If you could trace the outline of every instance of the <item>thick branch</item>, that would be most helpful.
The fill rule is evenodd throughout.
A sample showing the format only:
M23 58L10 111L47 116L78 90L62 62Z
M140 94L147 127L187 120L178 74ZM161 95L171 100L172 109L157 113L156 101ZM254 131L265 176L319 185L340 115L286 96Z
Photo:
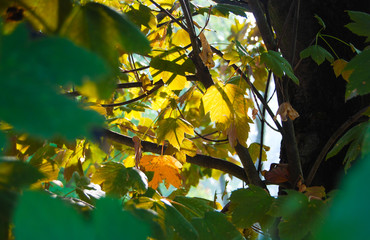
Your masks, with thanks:
M250 184L251 183L252 184L266 189L266 185L264 184L260 178L256 168L250 155L248 149L247 149L240 144L238 142L235 148L235 149L241 161L244 168L244 170L248 178Z
M253 13L254 16L256 20L256 23L260 32L264 42L268 50L275 50L276 48L276 44L274 40L274 36L271 28L269 25L264 13L263 8L260 1L258 0L249 0L248 3L249 7Z
M249 182L247 176L242 168L230 162L220 159L204 155L198 154L193 157L187 156L186 161L193 164L208 168L217 169L236 177L248 183ZM116 142L127 146L134 147L134 143L130 137L111 131L106 129L102 129L98 134L99 135ZM142 149L145 152L150 152L160 154L162 150L162 146L157 144L145 141L141 141Z
M194 64L196 68L196 74L197 78L201 81L205 88L207 89L214 84L210 73L208 69L204 64L202 60L199 55L200 52L199 41L198 37L196 36L194 27L191 13L188 0L180 0L181 7L183 11L186 21L188 27L187 30L190 37L192 47L193 51L189 57L190 57Z

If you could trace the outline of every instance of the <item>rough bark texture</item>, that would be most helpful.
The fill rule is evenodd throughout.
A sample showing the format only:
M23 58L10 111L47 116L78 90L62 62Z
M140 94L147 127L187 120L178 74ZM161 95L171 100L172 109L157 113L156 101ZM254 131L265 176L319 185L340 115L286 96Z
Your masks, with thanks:
M294 122L294 128L304 175L308 174L314 161L327 141L336 129L349 117L364 106L369 103L368 99L358 98L345 102L344 96L345 82L341 77L336 78L328 60L319 66L309 58L301 62L294 71L300 81L299 87L290 81L283 83L287 90L283 100L290 102L300 115ZM299 53L310 45L321 26L314 17L315 13L322 18L327 27L324 33L337 37L353 44L360 49L364 49L364 39L353 34L343 26L350 22L348 15L344 10L353 10L369 12L370 5L368 1L358 0L351 1L345 0L269 0L269 11L273 28L279 41L279 47L284 57L291 62L293 67L299 62ZM344 158L343 154L323 163L319 169L311 185L323 185L328 191L337 185L339 178L343 172L342 162ZM327 39L340 57L349 60L354 56L349 48L335 40ZM281 162L286 162L286 152L282 146ZM319 40L318 44L332 53L325 43ZM295 19L299 19L298 23L297 34L294 33L295 25ZM291 4L294 4L292 14L288 15ZM300 5L298 18L297 13L298 1Z

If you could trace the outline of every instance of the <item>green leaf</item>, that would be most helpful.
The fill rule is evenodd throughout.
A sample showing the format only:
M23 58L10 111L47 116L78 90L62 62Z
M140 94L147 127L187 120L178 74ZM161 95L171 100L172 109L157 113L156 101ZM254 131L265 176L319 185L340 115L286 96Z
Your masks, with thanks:
M150 227L148 223L138 218L128 211L122 211L122 202L118 199L106 199L100 199L97 201L96 208L93 213L93 219L94 229L96 232L96 239L104 239L108 240L123 239L141 239L145 240L149 236L151 235L151 231Z
M244 17L247 18L246 12L250 10L245 7L228 4L215 4L217 5L213 7L212 10L211 14L217 16L228 18L229 17L229 13L232 13L238 16ZM199 8L198 12L203 15L209 12L209 7Z
M175 61L172 61L161 59L162 56L153 57L150 63L150 67L161 71L165 71L174 73L177 75L186 76L187 73L195 73L195 67L191 60L189 58L184 61L181 65L176 63Z
M294 80L292 81L298 85L299 85L299 81L297 77L294 74L293 70L291 66L287 60L281 56L281 53L274 51L270 50L267 52L265 52L261 54L261 63L265 63L267 67L271 69L276 76L281 77L285 74L291 79Z
M318 21L318 22L323 28L324 30L326 27L326 26L323 20L322 19L322 18L315 14L314 16Z
M7 160L3 158L0 158L0 184L1 188L6 188L10 189L17 188L17 189L28 186L36 182L45 176L40 172L33 166L27 163L17 160Z
M326 58L331 64L334 60L333 56L326 50L320 46L318 45L312 45L305 49L300 53L300 56L303 60L303 58L312 57L313 60L319 65L323 63Z
M130 5L130 10L126 12L125 13L129 19L139 27L141 26L141 25L151 29L156 28L157 22L155 15L153 14L151 9L148 7L142 4L141 3L137 9L131 6Z
M248 189L240 189L232 192L230 199L231 203L230 208L232 211L232 221L237 227L244 228L248 228L253 224L262 220L264 220L265 216L269 210L273 202L273 198L262 188L251 185Z
M123 164L116 162L107 162L101 168L97 169L91 180L94 183L99 184L103 184L103 190L108 194L119 196L123 196L129 191L133 189L139 193L145 193L148 188L148 183L147 178L144 173L139 170L135 168L126 168Z
M85 46L109 60L112 66L118 66L118 53L116 46L128 53L148 54L150 50L149 42L136 26L128 20L125 16L102 4L91 2L89 2L81 7L75 7L74 10L70 16L66 21L60 32L62 36L67 36L79 45Z
M154 202L154 208L155 206L157 212L162 210L164 217L164 223L167 229L167 234L170 234L171 228L175 235L178 235L179 239L190 240L198 239L198 233L194 226L190 224L182 214L175 208L167 202L165 201L159 202L161 203Z
M190 220L195 217L204 217L205 212L214 211L214 208L210 205L214 203L213 202L205 199L194 197L176 196L173 201L179 204L174 204L174 206L186 219Z
M61 95L57 94L58 84L64 84L69 83L80 84L84 78L98 81L111 75L104 61L95 55L83 49L76 46L68 40L55 37L32 41L27 40L27 31L24 24L15 30L11 35L1 36L0 95L0 118L15 127L16 131L24 131L38 137L51 138L58 136L63 136L70 140L80 137L89 136L92 129L101 125L105 119L97 113L80 109L76 102Z
M54 199L45 193L25 191L21 196L16 207L13 220L15 225L14 232L15 238L21 240L31 239L46 240L53 239L57 240L74 239L94 239L94 228L83 221L82 216L79 215L76 210L59 199Z
M349 96L358 95L364 95L370 93L370 82L369 84L370 74L369 68L370 64L370 49L367 49L362 52L356 56L348 63L344 69L344 71L347 70L353 70L353 71L349 78L349 82L347 85L346 89L347 91L346 96L347 100Z
M7 146L7 140L5 135L1 130L0 133L0 156L6 148Z
M191 221L193 225L198 231L199 235L199 239L206 240L222 240L226 239L235 240L240 240L244 239L240 233L235 227L234 225L227 220L226 215L219 212L211 211L210 212L206 212L204 218L195 218Z
M281 239L292 240L297 240L302 239L308 236L312 232L312 228L317 224L322 223L323 219L324 212L323 210L325 205L323 201L314 199L309 200L307 196L302 193L296 191L290 190L286 190L288 193L288 195L279 197L278 202L279 208L278 212L278 216L282 217L278 227L279 231L279 235Z
M369 42L370 40L370 14L364 12L354 11L348 11L348 13L350 17L354 22L350 23L346 25L344 25L354 33L360 36L364 36L367 37L366 42Z
M357 164L353 167L344 180L341 185L341 191L338 191L333 200L332 204L324 221L320 226L315 234L315 239L319 240L334 239L353 239L354 237L357 239L367 239L370 234L370 230L368 226L368 220L370 213L370 207L368 201L370 197L370 188L366 187L366 183L368 182L370 166L370 151L370 127L366 131L362 147L363 151L361 158Z
M350 163L356 159L360 154L361 145L363 141L366 130L370 128L369 122L365 122L357 125L346 132L337 142L327 155L326 158L327 160L335 155L347 145L350 144L350 146L347 151L344 161L346 165L345 169L347 170L350 165Z

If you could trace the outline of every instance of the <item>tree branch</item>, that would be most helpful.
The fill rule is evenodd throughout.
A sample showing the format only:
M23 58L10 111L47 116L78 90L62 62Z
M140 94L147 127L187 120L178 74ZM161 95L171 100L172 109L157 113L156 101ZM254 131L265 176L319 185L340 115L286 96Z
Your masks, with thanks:
M230 162L221 159L199 154L193 157L189 156L186 157L186 161L193 164L207 168L217 169L236 177L248 183L249 182L247 176L242 168ZM134 143L132 140L132 138L107 129L102 129L95 132L96 135L109 139L118 143L123 144L130 147L134 147ZM141 141L142 149L145 152L150 152L154 153L161 154L162 150L162 146L157 144L146 141Z
M259 0L248 0L248 4L256 20L257 25L267 49L271 50L275 50L276 48L276 44L274 39L274 35L270 26L269 25L264 13L263 9ZM266 11L268 11L267 8Z
M310 171L306 181L306 186L310 186L319 167L324 158L329 150L332 146L337 140L354 122L358 120L369 107L365 107L359 111L354 115L351 117L338 128L329 139L325 146L322 149Z
M144 98L158 90L158 89L164 85L163 81L162 80L157 83L161 82L161 83L154 86L151 90L144 94L140 95L140 96L133 99L131 99L127 101L119 103L105 104L101 104L102 107L115 107L125 105L130 103L135 102L143 98Z
M197 78L201 81L205 88L207 89L211 86L214 85L211 75L208 68L205 66L199 55L200 53L200 48L198 43L200 42L197 36L196 36L193 22L188 0L180 0L181 7L183 11L186 21L188 27L187 31L190 37L192 48L193 50L189 57L193 62L196 68L196 74Z
M243 146L238 142L235 147L235 149L241 161L248 179L251 184L261 187L266 189L266 185L262 181L260 178L256 168L250 155L248 149Z

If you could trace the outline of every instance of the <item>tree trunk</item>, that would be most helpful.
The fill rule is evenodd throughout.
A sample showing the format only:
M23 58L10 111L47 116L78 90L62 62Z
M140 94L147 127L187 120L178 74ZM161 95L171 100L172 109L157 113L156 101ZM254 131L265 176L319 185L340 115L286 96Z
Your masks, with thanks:
M278 46L284 57L291 63L300 82L299 87L291 81L286 81L282 83L285 89L285 94L280 97L279 101L289 101L301 116L294 121L295 133L304 176L305 178L323 147L334 132L351 116L368 104L368 97L358 97L346 102L344 97L345 89L345 82L341 77L335 78L332 66L327 60L319 66L309 57L300 62L299 53L315 41L316 34L321 27L314 15L320 16L326 24L326 28L323 33L331 35L355 46L359 49L363 49L365 38L356 36L343 26L351 21L345 10L370 11L368 1L358 0L351 1L345 0L312 0L308 1L294 0L269 0L269 13L271 20L271 24L276 34L278 41ZM339 177L344 173L342 161L346 152L342 152L330 160L322 163L311 185L320 185L325 187L328 192L337 185ZM338 56L348 61L355 55L350 48L336 40L326 39ZM281 162L287 162L283 138L281 152ZM335 56L328 46L320 38L317 43Z

